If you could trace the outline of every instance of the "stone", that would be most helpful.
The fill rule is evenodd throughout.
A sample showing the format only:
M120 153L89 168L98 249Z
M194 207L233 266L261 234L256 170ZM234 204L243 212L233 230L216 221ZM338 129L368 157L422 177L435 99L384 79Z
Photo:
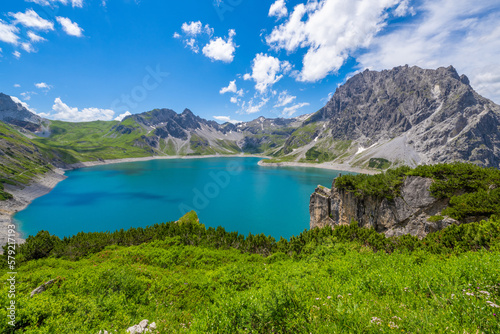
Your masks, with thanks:
M55 282L55 279L53 279L46 282L35 289L31 292L30 298L32 298L34 295L39 294L43 292Z
M433 179L413 176L409 176L404 180L401 190L401 196L391 200L384 198L377 198L369 196L362 198L356 197L354 193L336 188L334 181L331 190L324 187L318 187L310 198L310 228L330 226L334 228L335 226L348 224L352 221L357 221L360 227L371 228L389 237L408 234L422 238L428 234L442 229L452 224L461 223L446 216L439 222L429 222L428 219L432 216L438 215L448 204L447 200L433 198L430 193L430 188Z

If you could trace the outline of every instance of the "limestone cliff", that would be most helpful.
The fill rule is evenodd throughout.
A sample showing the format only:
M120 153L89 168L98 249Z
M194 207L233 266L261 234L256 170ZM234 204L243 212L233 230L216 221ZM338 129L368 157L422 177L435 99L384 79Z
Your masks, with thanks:
M423 237L429 233L439 230L458 222L450 218L445 218L436 222L427 221L429 217L439 214L448 205L448 199L437 199L431 196L429 188L433 181L431 179L413 176L408 176L403 183L400 196L391 201L385 198L370 197L362 198L356 196L351 192L336 188L334 179L331 190L320 185L310 197L310 228L341 225L349 224L353 220L358 222L361 227L374 228L378 233L383 233L387 236L396 236L407 234Z

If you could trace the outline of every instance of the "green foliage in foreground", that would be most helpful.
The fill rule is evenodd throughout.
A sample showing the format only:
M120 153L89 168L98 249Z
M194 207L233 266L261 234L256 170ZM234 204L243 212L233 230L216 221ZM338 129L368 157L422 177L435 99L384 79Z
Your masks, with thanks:
M450 199L449 207L441 213L458 220L470 217L488 217L494 214L500 216L500 170L493 168L485 168L469 163L454 163L450 164L423 165L411 170L408 166L395 169L390 169L384 173L373 175L345 175L336 179L335 184L337 188L349 191L360 197L372 196L391 200L400 195L400 190L405 178L409 176L417 176L430 178L434 180L430 188L432 196L439 198Z
M250 249L238 249L237 245L215 247L210 244L224 239L224 233L220 232L219 240L203 241L197 234L202 228L193 214L174 224L179 226L177 236L168 236L130 247L113 245L77 261L52 257L29 261L18 267L16 332L28 333L98 333L101 329L125 334L125 329L145 319L157 322L160 333L441 333L496 333L500 332L499 310L500 298L500 220L456 226L431 235L421 241L410 236L391 240L355 225L305 232L288 242L281 239L270 256L257 255ZM43 293L30 298L29 294L34 288L51 279L56 279L56 283ZM7 305L8 285L3 285L0 294L0 304ZM391 245L392 253L374 250L373 244ZM15 332L2 320L0 327L2 333ZM1 308L0 317L6 320L6 309ZM2 278L4 283L9 276L5 273Z

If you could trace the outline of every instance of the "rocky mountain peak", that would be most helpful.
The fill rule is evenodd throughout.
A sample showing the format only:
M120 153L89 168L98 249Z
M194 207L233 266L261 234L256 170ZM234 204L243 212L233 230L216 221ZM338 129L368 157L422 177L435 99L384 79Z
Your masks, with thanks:
M19 99L0 93L0 121L18 126L27 130L34 132L40 131L42 122L42 118L28 110L26 106Z

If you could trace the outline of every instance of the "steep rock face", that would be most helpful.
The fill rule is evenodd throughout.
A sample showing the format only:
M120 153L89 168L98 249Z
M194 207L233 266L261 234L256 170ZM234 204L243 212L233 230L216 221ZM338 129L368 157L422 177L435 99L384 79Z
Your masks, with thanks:
M13 97L0 93L0 121L18 126L32 132L36 132L41 130L42 126L42 118L27 110L25 106L20 101Z
M424 163L432 163L456 161L470 161L483 166L500 168L500 106L481 96L474 91L465 75L460 76L452 66L433 70L416 67L402 66L380 72L367 70L352 77L343 86L339 87L329 102L306 122L304 126L326 122L319 134L301 145L310 150L308 143L316 141L315 147L331 141L347 140L352 142L350 150L336 162L346 162L350 165L367 166L371 158L383 158L394 164L406 164L412 166ZM286 153L291 151L285 147Z
M311 196L310 203L310 228L341 225L349 224L353 220L358 222L361 227L374 228L378 233L383 233L387 236L397 236L407 234L423 237L429 233L440 230L454 223L459 223L449 217L437 222L429 222L428 218L441 212L447 205L447 200L439 200L431 196L429 189L433 180L420 177L409 176L405 180L401 190L401 196L391 200L372 197L360 198L350 192L337 189L334 181L331 190L320 186Z

